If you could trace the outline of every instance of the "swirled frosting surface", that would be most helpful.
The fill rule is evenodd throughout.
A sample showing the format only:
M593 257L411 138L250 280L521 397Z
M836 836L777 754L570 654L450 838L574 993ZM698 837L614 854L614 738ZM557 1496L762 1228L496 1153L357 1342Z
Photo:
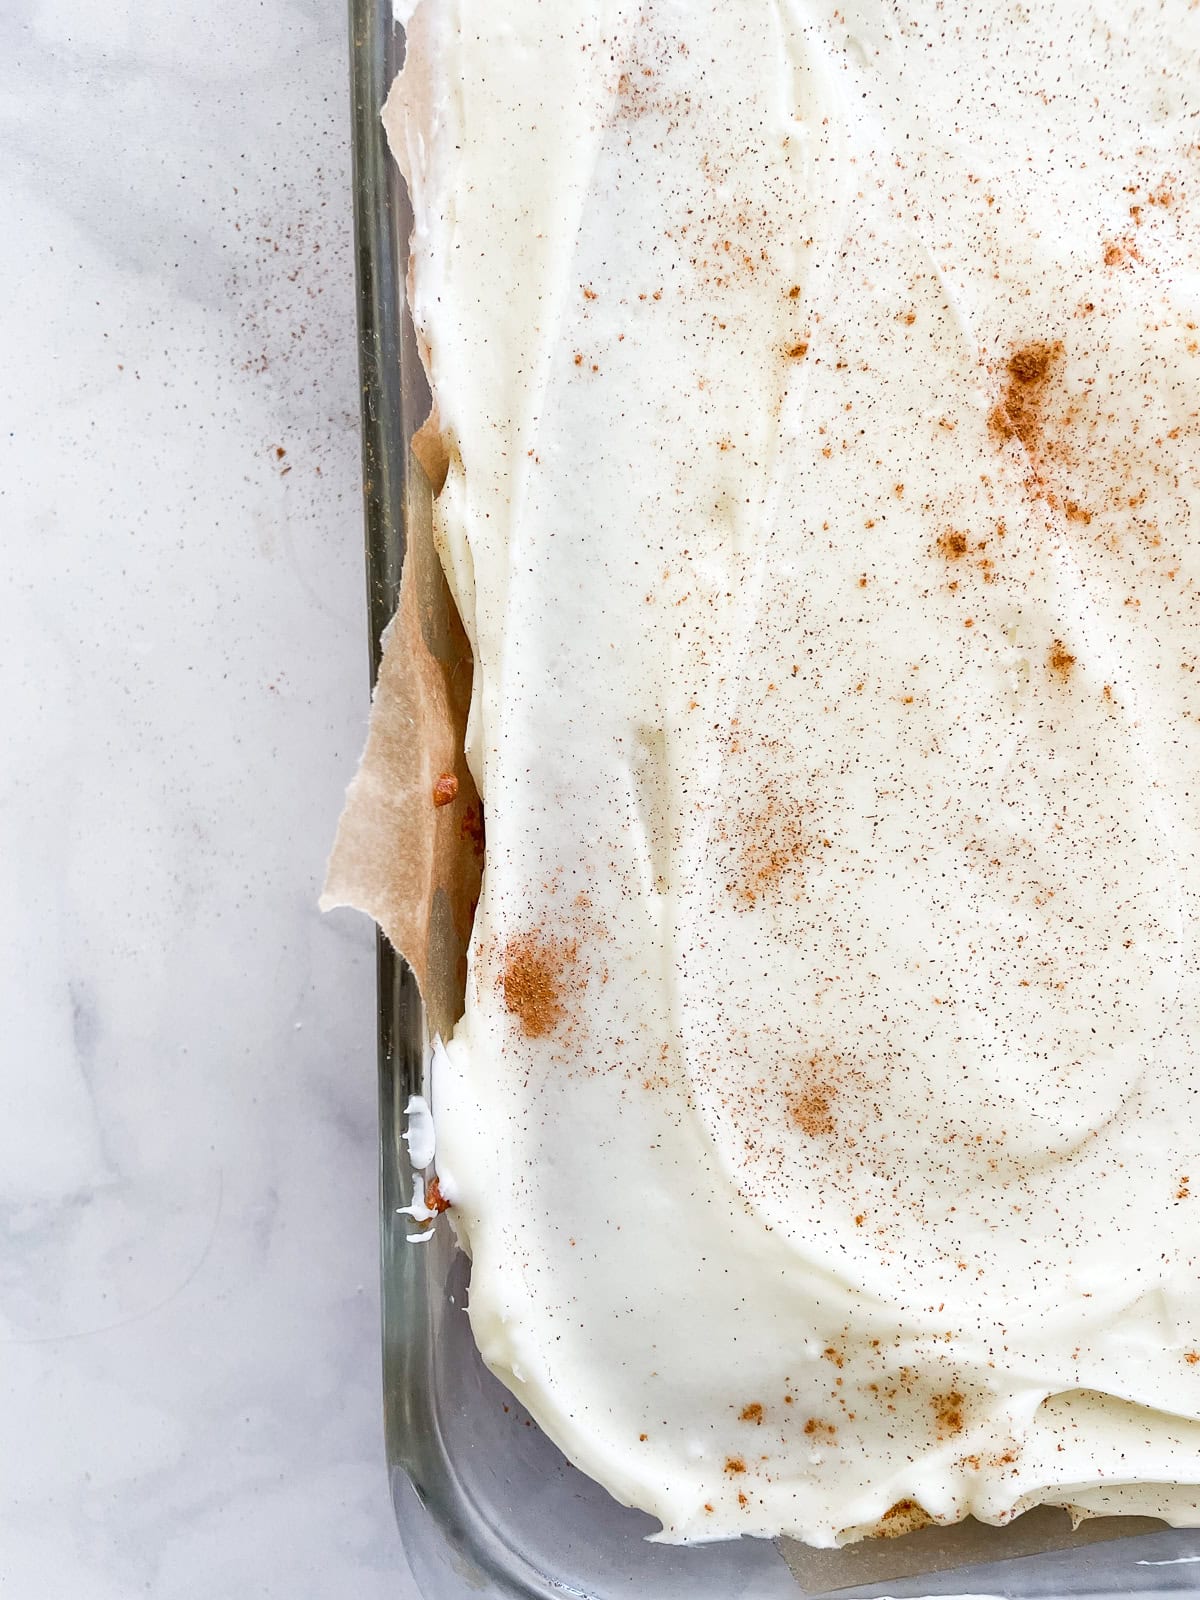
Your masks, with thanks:
M473 1258L469 1314L484 1356L574 1461L678 1540L788 1532L820 1545L970 1513L996 1523L1039 1501L1200 1522L1200 1089L1197 921L1200 891L1200 237L1200 11L1186 1L732 0L423 0L409 23L409 59L386 116L413 194L412 296L451 466L436 510L442 553L476 653L469 756L487 807L487 862L464 1016L433 1084L441 1183Z

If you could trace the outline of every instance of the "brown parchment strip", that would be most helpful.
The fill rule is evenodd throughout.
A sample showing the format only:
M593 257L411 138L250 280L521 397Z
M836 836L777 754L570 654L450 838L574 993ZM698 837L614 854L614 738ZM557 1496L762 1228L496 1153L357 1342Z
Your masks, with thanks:
M365 751L347 794L327 872L321 909L350 905L373 917L416 974L432 1029L448 1035L462 1014L468 940L479 894L483 852L482 807L462 752L472 677L471 652L432 542L431 491L422 466L412 465L406 518L407 546L398 611L385 633L382 661L373 698ZM457 783L457 793L449 804L435 805L435 784L449 774ZM422 457L438 478L436 454L425 447Z

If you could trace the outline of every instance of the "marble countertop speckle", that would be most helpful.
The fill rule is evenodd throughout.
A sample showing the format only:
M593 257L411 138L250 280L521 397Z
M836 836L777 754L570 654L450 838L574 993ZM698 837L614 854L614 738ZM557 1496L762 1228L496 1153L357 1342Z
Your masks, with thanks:
M315 910L327 847L365 729L368 690L361 532L344 6L308 0L146 4L128 0L19 0L0 9L0 348L4 349L0 483L0 682L0 912L5 932L0 998L0 1589L6 1600L413 1598L393 1520L383 1459L378 1338L373 932L363 919Z

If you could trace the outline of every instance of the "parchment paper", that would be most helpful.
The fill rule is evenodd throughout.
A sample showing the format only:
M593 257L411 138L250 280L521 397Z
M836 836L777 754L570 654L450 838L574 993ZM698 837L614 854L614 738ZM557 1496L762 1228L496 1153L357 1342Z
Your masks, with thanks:
M433 424L413 440L413 453L425 465L411 468L406 551L398 612L385 633L382 661L372 703L366 747L346 799L327 873L321 907L352 906L373 917L416 974L432 1029L448 1036L462 1012L468 942L479 893L483 855L482 805L462 753L472 677L471 651L432 543L430 477L437 488L444 477ZM450 803L435 804L435 785L445 793L452 778L458 789Z

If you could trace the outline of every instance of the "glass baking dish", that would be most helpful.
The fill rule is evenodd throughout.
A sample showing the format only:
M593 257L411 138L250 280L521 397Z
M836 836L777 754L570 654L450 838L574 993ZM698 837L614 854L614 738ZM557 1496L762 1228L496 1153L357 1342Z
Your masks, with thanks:
M469 1267L444 1226L427 1245L408 1245L409 1220L397 1212L411 1200L411 1175L401 1137L408 1095L423 1092L428 1054L426 1023L417 984L409 968L380 935L378 945L382 1315L385 1434L391 1490L403 1543L422 1595L431 1600L528 1600L571 1595L596 1600L793 1600L800 1594L826 1592L818 1561L800 1583L777 1544L756 1539L685 1548L647 1543L653 1520L614 1502L603 1489L571 1467L481 1363L464 1313ZM368 596L373 675L379 664L382 633L396 607L408 528L430 518L432 493L409 448L430 401L404 296L410 214L404 187L388 151L378 114L404 53L403 34L393 19L392 0L350 0L356 239ZM1179 1529L899 1579L893 1576L839 1591L847 1596L984 1594L1014 1596L1200 1595L1200 1531Z

